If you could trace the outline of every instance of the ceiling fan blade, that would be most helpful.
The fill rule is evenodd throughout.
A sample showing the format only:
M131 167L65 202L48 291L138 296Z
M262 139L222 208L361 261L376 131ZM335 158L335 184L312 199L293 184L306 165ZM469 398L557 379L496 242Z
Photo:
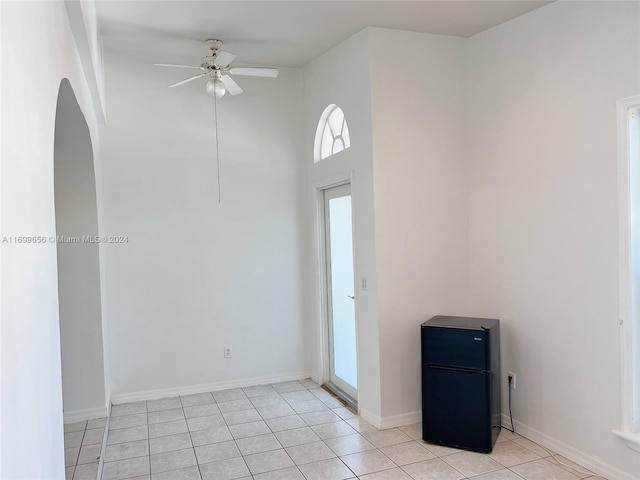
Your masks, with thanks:
M176 65L174 64L153 64L154 66L167 67L177 68L196 69L203 70L203 68L199 66Z
M168 86L168 88L172 88L190 82L194 80L202 77L208 75L207 71L204 73L200 74L186 79Z
M214 63L216 67L224 68L228 66L228 65L238 56L232 53L224 51L218 51L215 57Z
M231 74L235 75L254 76L261 77L278 78L278 70L274 68L247 67L246 67L234 67L229 70Z
M230 76L226 75L222 75L221 80L224 84L227 92L228 92L232 95L236 95L240 94L244 91L243 90Z

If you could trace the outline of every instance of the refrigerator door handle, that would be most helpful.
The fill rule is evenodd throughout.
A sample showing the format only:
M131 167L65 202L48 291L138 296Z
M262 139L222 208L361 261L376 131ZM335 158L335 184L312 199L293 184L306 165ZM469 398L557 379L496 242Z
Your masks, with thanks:
M433 368L434 369L451 371L467 373L487 374L491 373L489 370L477 369L462 367L453 366L437 364L430 364L425 365L429 368Z

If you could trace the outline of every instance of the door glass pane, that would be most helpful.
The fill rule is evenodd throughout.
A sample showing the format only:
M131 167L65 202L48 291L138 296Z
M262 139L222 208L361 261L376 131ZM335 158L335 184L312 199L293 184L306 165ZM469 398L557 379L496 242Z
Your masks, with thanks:
M351 195L329 199L330 264L331 282L332 319L334 371L336 375L355 389L357 385L356 357L355 315L353 295L354 291L351 204Z

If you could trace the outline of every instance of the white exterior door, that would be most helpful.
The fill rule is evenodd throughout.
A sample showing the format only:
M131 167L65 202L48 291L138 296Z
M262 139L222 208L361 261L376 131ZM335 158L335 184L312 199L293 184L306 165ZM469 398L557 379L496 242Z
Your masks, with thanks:
M325 232L325 249L326 261L328 333L330 381L353 399L357 399L357 374L354 272L352 230L352 214L350 184L324 190Z

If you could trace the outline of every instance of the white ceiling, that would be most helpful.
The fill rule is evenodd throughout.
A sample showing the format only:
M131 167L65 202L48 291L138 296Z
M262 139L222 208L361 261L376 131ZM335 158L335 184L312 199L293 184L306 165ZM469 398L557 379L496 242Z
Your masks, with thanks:
M511 0L491 1L478 0L416 1L268 1L121 1L97 0L97 8L104 44L108 48L147 54L152 63L183 56L186 62L196 64L209 51L202 42L208 38L216 38L224 41L223 49L239 55L236 64L269 65L283 67L301 67L367 26L383 27L418 32L468 37L551 2L548 1Z

